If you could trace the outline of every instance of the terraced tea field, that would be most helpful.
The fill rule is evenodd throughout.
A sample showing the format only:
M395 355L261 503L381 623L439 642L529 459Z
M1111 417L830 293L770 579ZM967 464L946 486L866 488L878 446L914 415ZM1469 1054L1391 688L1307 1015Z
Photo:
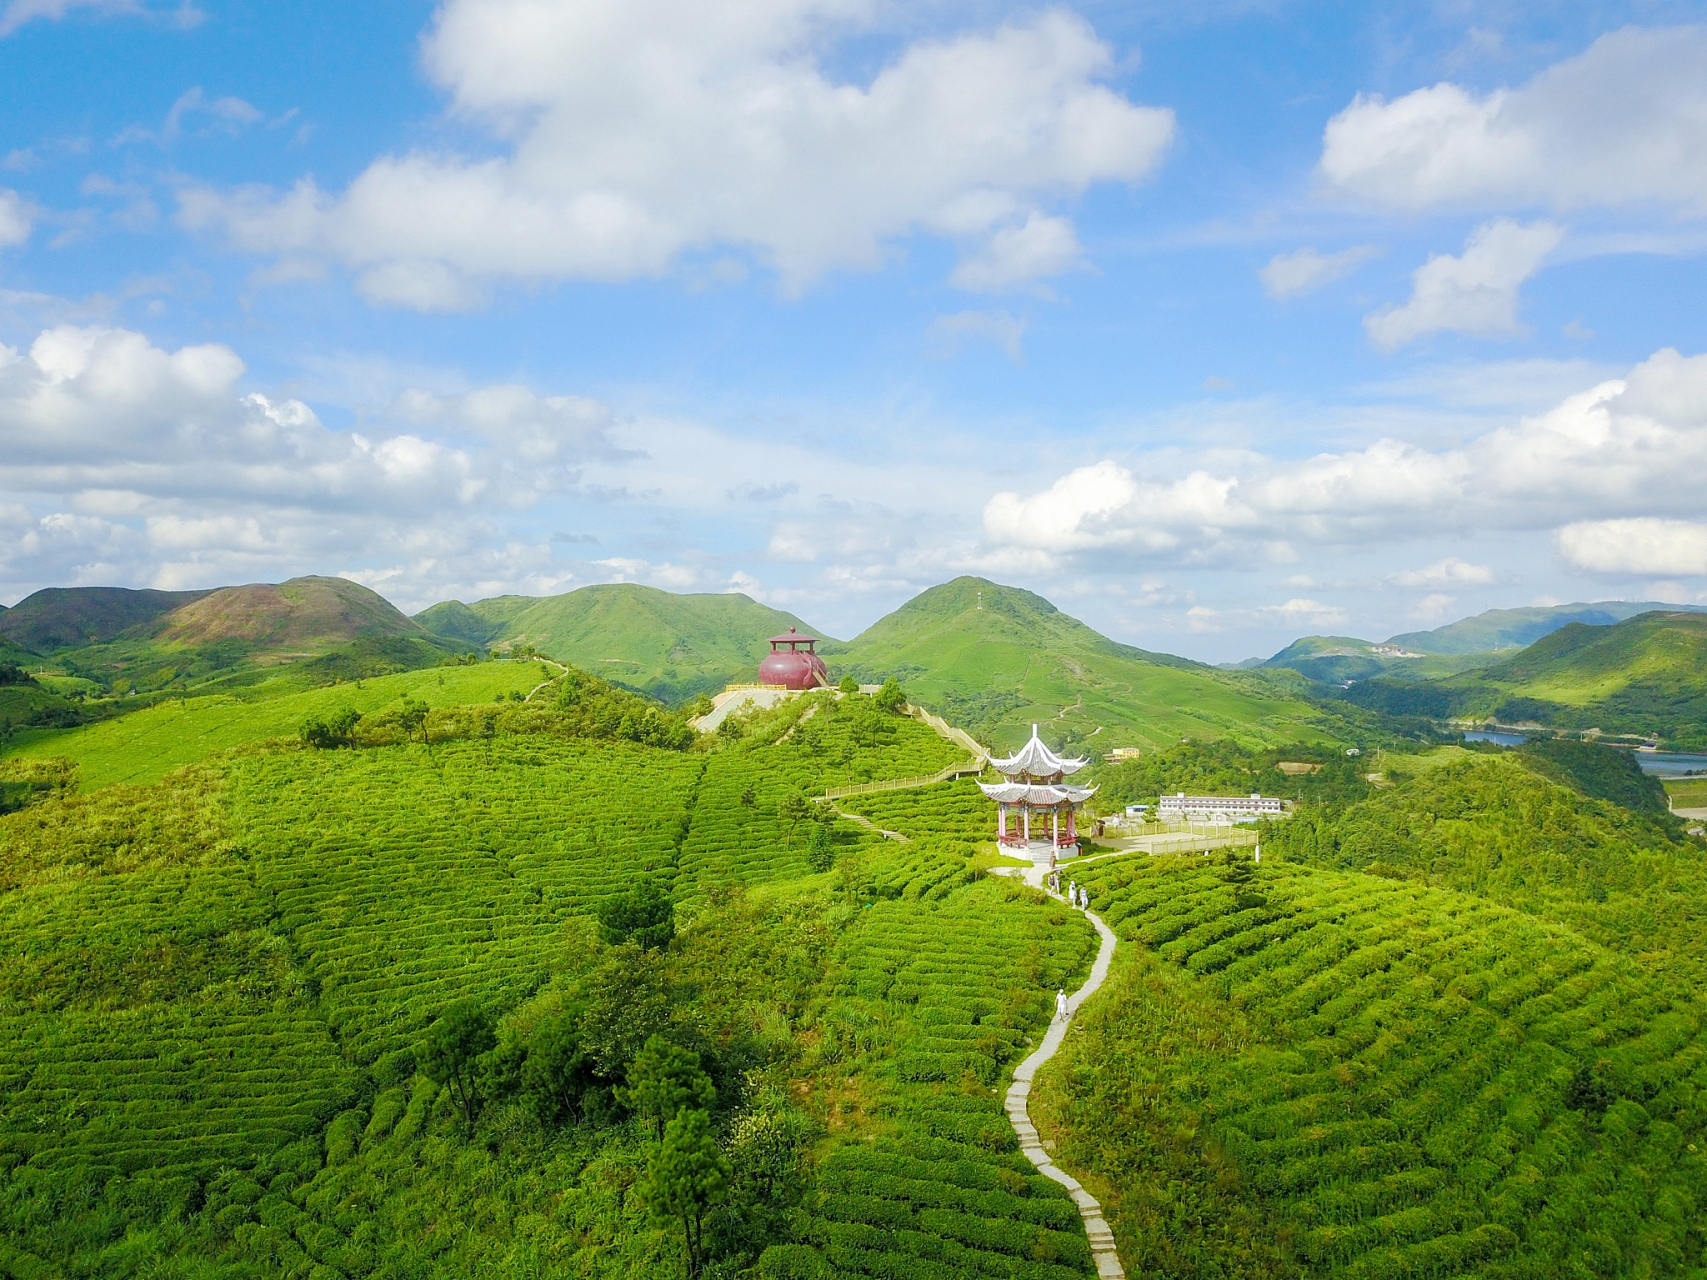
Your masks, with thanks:
M1096 949L1095 934L1078 914L1043 904L1017 885L977 878L957 856L900 850L870 892L876 898L842 948L815 1053L832 1077L846 1073L859 1089L841 1102L867 1114L877 1127L871 1141L841 1144L826 1159L801 1245L779 1250L777 1274L948 1278L992 1274L1054 1280L1096 1274L1077 1209L1061 1187L1038 1174L1019 1150L994 1088L1050 1021L1054 988L1079 983Z
M687 829L689 804L706 758L623 745L567 743L539 736L355 752L269 754L233 761L229 782L234 821L249 847L253 874L346 1056L365 1066L385 1052L407 1047L450 1000L474 996L502 1007L532 992L559 963L565 922L648 875L673 886L677 847Z
M1098 911L1135 945L1117 981L1033 1092L1033 1114L1061 1135L1060 1157L1111 1198L1111 1218L1128 1268L1179 1274L1219 1266L1249 1274L1598 1276L1668 1273L1703 1248L1693 1207L1707 1201L1707 1043L1700 1006L1650 980L1638 964L1546 922L1467 896L1363 876L1266 862L1246 878L1207 858L1122 861L1083 869Z
M987 842L994 838L993 807L971 778L962 778L913 789L850 797L836 801L839 807L866 817L880 827L914 837L931 835L948 836L971 842Z
M964 752L919 722L899 716L869 717L864 707L823 700L798 700L756 720L752 738L710 757L699 790L692 826L682 847L681 868L689 878L706 881L773 882L809 875L804 824L778 820L778 805L788 796L808 797L837 784L931 774L962 758ZM867 846L876 838L850 824L839 824L838 847L853 848Z

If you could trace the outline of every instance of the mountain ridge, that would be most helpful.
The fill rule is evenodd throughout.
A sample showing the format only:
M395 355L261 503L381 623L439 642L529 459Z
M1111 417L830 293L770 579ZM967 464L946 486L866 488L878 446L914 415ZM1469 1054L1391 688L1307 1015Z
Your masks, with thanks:
M440 636L479 645L504 647L525 644L671 704L679 704L701 692L714 692L729 683L755 679L758 665L767 650L766 637L792 628L823 637L796 615L767 606L742 593L675 593L637 584L594 584L552 597L506 595L466 604L460 601L440 602L416 614L414 620Z

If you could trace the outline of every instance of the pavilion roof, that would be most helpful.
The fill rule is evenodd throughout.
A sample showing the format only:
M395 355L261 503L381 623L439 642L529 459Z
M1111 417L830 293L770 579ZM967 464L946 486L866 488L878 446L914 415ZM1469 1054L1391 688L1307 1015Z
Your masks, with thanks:
M1038 727L1034 724L1031 739L1014 756L1004 759L992 758L989 762L991 767L1009 777L1021 774L1043 777L1059 774L1068 775L1075 773L1088 764L1088 758L1064 758L1057 755L1042 743L1038 735Z
M817 643L819 638L803 633L799 633L795 628L790 628L788 632L770 637L768 642L772 644L785 643Z
M992 784L978 783L986 797L1001 803L1024 803L1040 806L1052 806L1067 802L1080 803L1086 800L1098 789L1094 786L1083 787L1060 783L1050 784L1031 784L1014 782Z

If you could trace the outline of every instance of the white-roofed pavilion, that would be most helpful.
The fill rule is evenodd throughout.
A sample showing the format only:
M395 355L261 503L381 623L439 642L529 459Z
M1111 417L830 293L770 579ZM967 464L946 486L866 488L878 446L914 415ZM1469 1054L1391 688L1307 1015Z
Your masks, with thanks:
M1041 741L1036 724L1030 739L1015 755L1004 759L992 758L988 763L1006 778L1002 783L978 784L985 795L998 804L998 840L1001 845L1028 848L1033 842L1033 815L1049 814L1050 831L1048 848L1051 853L1077 845L1076 809L1097 790L1065 782L1066 778L1084 768L1089 759L1060 757Z

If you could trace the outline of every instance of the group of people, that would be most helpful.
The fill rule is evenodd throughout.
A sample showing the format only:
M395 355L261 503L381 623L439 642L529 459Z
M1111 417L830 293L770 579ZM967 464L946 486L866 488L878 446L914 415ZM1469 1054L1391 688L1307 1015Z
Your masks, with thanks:
M1070 880L1064 894L1072 906L1088 911L1090 904L1089 891ZM1063 894L1059 870L1051 870L1048 879L1049 889L1056 894Z
M1088 890L1069 879L1064 895L1073 906L1079 909L1089 910L1090 902ZM1066 1020L1070 1011L1068 998L1064 990L1059 990L1057 994L1056 1007L1056 1020ZM1059 869L1052 868L1048 877L1048 884L1051 891L1057 894L1063 894Z

